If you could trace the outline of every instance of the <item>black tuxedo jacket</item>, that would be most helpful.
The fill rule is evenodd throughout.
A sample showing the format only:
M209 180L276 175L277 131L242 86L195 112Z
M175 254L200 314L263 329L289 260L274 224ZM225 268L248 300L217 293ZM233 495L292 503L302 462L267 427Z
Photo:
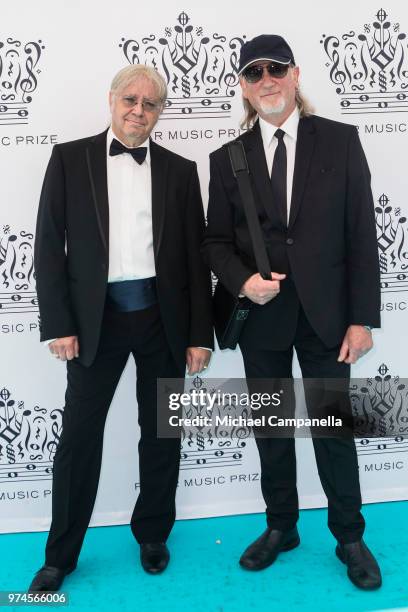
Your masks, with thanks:
M54 146L44 180L38 213L35 248L35 267L41 322L41 340L74 335L78 335L80 348L79 361L86 366L91 364L95 356L98 344L106 294L109 260L109 209L107 185L106 131L96 136ZM204 228L204 218L196 164L169 151L151 141L152 205L153 238L158 298L162 320L170 348L183 371L185 366L185 350L187 346L213 347L213 338L210 301L211 297L209 270L202 261L199 250Z
M287 279L281 282L281 294L264 306L253 305L241 339L258 347L284 351L293 341L300 301L315 332L328 347L334 347L342 341L348 325L359 324L380 327L380 283L373 200L370 185L370 173L355 127L318 117L300 118L297 140L289 226L284 225L272 200L271 187L259 124L239 137L245 148L255 200L272 271L287 274ZM243 283L257 270L243 206L231 168L227 149L226 145L211 154L208 223L202 250L206 261L224 286L234 295L238 295Z

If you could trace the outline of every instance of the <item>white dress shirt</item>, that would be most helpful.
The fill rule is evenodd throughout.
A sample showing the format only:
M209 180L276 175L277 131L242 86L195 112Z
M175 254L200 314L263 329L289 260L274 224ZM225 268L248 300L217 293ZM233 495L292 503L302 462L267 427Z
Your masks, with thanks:
M289 219L292 191L295 159L297 135L299 120L299 113L297 107L287 119L280 127L285 133L283 140L286 147L287 155L287 214ZM280 129L275 126L267 122L260 117L259 121L265 154L269 176L271 176L274 155L278 144L278 140L275 136L275 132Z
M139 146L147 147L147 153L145 161L139 165L130 154L126 153L114 156L109 156L109 149L113 138L118 139L109 127L106 144L108 198L109 202L109 259L108 282L112 282L148 278L156 276L153 247L152 210L151 179L151 167L149 139Z

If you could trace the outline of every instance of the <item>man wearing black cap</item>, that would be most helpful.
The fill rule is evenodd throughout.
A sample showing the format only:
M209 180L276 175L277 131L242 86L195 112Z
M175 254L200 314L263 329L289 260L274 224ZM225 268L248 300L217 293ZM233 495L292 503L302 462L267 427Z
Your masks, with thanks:
M203 246L204 257L224 287L234 296L245 295L253 304L239 341L248 379L292 378L292 354L295 347L303 378L350 379L350 366L372 347L371 327L380 327L380 283L373 203L370 185L370 173L355 127L315 116L299 90L299 71L291 49L281 36L263 34L244 44L241 50L239 73L246 114L244 124L249 130L240 137L245 150L259 219L272 272L270 280L265 280L258 274L243 206L225 145L211 154L208 225ZM381 587L380 569L362 539L365 524L361 512L361 498L356 451L353 438L312 438L319 474L328 502L328 525L337 540L336 555L346 564L350 580L363 590ZM272 564L280 552L294 549L300 542L296 526L298 515L295 445L294 438L257 438L262 474L261 484L266 507L268 529L242 554L240 564L247 569L260 570Z

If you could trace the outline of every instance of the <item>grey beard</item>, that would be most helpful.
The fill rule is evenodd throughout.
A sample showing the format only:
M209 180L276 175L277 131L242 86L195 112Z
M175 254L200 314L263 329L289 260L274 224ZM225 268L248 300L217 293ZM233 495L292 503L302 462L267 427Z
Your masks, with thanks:
M265 107L261 105L261 109L263 113L267 115L278 114L282 113L285 108L286 104L284 100L283 99L279 105L270 106L270 105L265 106Z

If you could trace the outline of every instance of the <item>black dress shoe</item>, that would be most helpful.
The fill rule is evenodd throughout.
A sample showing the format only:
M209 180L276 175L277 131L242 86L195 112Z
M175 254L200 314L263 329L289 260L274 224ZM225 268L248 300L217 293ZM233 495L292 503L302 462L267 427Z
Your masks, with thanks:
M28 592L58 591L60 588L66 575L72 572L75 568L75 567L65 570L50 566L44 565L35 575L29 587Z
M147 573L156 574L163 572L169 563L170 555L169 551L165 543L140 543L140 556L142 567Z
M336 548L336 555L343 563L347 565L347 573L349 578L354 585L361 589L368 590L373 590L379 588L382 583L381 572L377 562L363 540L345 544L338 544Z
M271 565L276 559L280 552L292 550L300 544L300 538L296 527L288 531L282 531L268 528L263 534L246 549L241 557L239 562L242 567L249 570L261 570Z

